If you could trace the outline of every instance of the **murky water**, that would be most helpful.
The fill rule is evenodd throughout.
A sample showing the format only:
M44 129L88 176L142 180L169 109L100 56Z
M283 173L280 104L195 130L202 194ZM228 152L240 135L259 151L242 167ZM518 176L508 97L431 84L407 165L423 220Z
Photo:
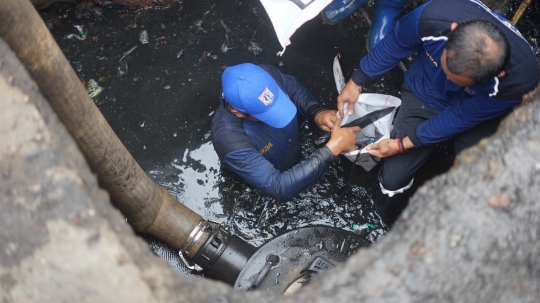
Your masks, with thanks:
M284 72L298 77L327 108L335 108L336 93L332 71L332 59L338 52L345 77L349 77L365 51L366 22L360 17L354 17L334 26L325 25L318 16L302 26L294 35L283 57L275 56L281 50L270 21L259 1L200 1L177 3L169 9L132 10L108 9L98 16L67 9L41 12L47 25L84 84L94 79L104 89L93 99L111 126L138 162L154 181L167 189L180 201L205 218L222 223L227 228L256 247L287 230L310 225L322 225L348 229L354 223L371 223L377 226L364 234L371 243L386 234L374 210L372 201L373 187L376 183L376 169L368 173L359 167L352 170L351 162L343 158L340 163L333 166L321 181L291 201L279 202L263 195L240 182L223 177L220 172L219 161L210 141L210 123L219 101L221 74L225 67L245 62L275 64ZM402 70L396 69L379 81L366 87L364 91L396 95L402 80ZM430 177L447 169L453 158L447 146L442 146L428 169L420 173L420 179ZM149 240L152 248L181 273L187 274L187 270L172 251L158 241ZM304 154L308 156L314 149L312 141L322 133L312 125L305 125L302 132ZM65 38L71 34L80 34L75 25L82 25L88 36L83 40ZM147 31L148 44L140 43L140 32Z

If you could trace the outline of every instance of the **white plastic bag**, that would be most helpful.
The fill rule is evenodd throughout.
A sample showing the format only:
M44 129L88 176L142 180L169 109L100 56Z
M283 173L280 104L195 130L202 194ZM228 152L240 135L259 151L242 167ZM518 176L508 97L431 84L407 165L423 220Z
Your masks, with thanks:
M346 109L348 104L345 104L344 117L342 121L342 125L354 120L374 111L389 107L396 107L393 111L357 132L357 142L365 142L364 147L358 150L342 154L348 159L368 171L374 168L380 160L368 154L365 149L365 145L385 139L389 138L393 126L392 123L397 109L401 104L401 100L396 97L388 95L378 94L362 93L355 104L355 108L352 115L348 117ZM339 54L334 59L333 69L336 86L339 93L344 88L345 82L339 62Z
M289 39L302 24L318 15L332 0L260 0L265 9L271 21L276 33L278 39L283 49L291 43Z

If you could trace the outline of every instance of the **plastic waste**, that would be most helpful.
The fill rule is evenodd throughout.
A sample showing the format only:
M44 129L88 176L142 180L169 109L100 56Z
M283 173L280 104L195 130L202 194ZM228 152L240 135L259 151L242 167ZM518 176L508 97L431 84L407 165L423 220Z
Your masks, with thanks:
M233 48L229 45L230 44L224 42L221 46L221 49L222 53L226 53L229 50Z
M366 230L370 228L376 228L376 226L372 224L368 223L361 224L355 223L351 225L351 230L356 233L359 234Z
M82 70L82 64L78 61L73 61L72 63L75 65L76 69L77 72L81 72Z
M117 76L120 77L121 77L127 74L128 70L128 65L126 61L122 60L119 62L119 66L117 68Z
M143 45L148 43L148 35L147 30L142 30L139 35L139 40Z
M80 35L81 36L74 34L70 34L65 37L66 38L68 39L75 38L79 40L84 40L87 38L88 34L88 30L86 30L84 29L84 25L74 25L75 28L79 31Z
M136 45L132 47L128 50L129 51L124 52L122 57L121 57L119 61L123 61L121 60L123 59L135 50L138 46Z
M371 170L379 163L380 159L369 154L366 149L367 141L373 141L367 138L374 138L376 142L390 137L390 133L393 127L392 121L397 109L401 104L401 100L393 96L380 94L362 93L354 105L354 110L351 116L348 115L346 109L348 104L345 104L344 117L342 121L342 125L364 116L369 113L382 109L394 107L392 112L363 128L356 133L357 139L357 144L361 149L342 154L349 160L367 171ZM345 80L339 62L339 54L334 59L333 69L335 82L338 93L342 90L345 85Z
M182 48L178 53L177 51L176 58L179 59L183 54L184 50Z
M264 50L255 42L251 41L249 46L248 49L250 51L255 55L261 54L260 53Z
M87 83L87 87L86 88L90 98L93 98L99 95L103 90L103 89L94 79L90 79Z

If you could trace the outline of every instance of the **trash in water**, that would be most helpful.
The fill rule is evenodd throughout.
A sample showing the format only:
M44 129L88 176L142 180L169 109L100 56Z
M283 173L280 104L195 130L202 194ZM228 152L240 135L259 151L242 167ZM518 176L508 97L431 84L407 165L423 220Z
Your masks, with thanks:
M155 39L156 42L159 42L164 45L167 45L167 41L166 41L164 36L160 37Z
M281 66L279 67L284 66L284 62L283 61L279 61L278 66Z
M164 85L164 89L168 90L169 89L172 87L170 85L166 85L165 87Z
M360 233L364 230L368 229L369 228L376 228L376 226L372 224L368 223L365 223L361 225L356 223L355 223L351 225L351 230L356 233Z
M184 50L183 49L181 50L178 52L177 51L176 58L180 58L183 54Z
M219 57L216 55L211 55L210 57L215 60L216 59Z
M203 31L202 32L206 33L208 32L201 27L201 26L203 22L203 19L198 19L195 23L194 25L197 27L197 32Z
M120 64L117 69L117 74L120 78L121 77L127 74L128 70L128 65L126 61L121 60L119 63L121 63Z
M90 98L93 98L99 95L103 90L103 88L99 86L97 82L93 79L90 79L87 84L87 93L88 93Z
M263 50L256 42L251 41L251 45L248 48L248 50L254 53L254 55L256 55L260 54Z
M229 50L233 48L229 46L230 45L224 42L221 47L221 49L222 53L226 53Z
M120 59L119 61L121 61L138 47L136 44L135 46L134 46L127 51L123 53L123 55Z
M226 24L225 26L225 22L224 24L223 20L220 20L220 22L222 26L228 34L230 31L230 30Z
M141 43L142 44L147 44L148 42L148 35L147 30L142 30L139 35L139 40Z
M72 63L75 65L76 69L77 72L81 72L82 70L82 64L78 61L73 61Z
M74 25L75 29L76 27L77 29L81 35L81 36L74 34L70 34L65 37L66 39L76 38L81 41L86 39L88 35L88 30L86 30L84 29L84 25Z

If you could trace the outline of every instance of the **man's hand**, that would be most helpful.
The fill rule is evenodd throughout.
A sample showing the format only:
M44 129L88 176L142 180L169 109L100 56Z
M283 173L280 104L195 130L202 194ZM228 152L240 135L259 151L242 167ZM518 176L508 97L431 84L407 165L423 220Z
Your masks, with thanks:
M331 132L334 126L337 119L336 113L338 113L334 110L324 110L316 115L314 121L320 129L327 132Z
M379 158L384 158L389 157L395 155L399 153L398 143L396 139L384 139L377 143L375 143L368 145L366 149L370 155L372 155Z
M355 104L359 96L362 91L362 87L357 85L351 80L349 80L340 94L337 98L337 106L339 114L343 117L344 104L348 102L347 113L349 116L353 114Z
M330 141L326 145L332 152L336 156L343 152L346 152L358 149L356 145L356 132L361 131L359 126L342 128L339 126L341 125L342 117L338 115L332 131Z
M379 158L384 158L392 156L397 154L400 152L399 147L399 143L397 139L384 139L377 143L370 144L366 148L369 154ZM404 151L414 148L413 144L408 137L403 138L403 145L405 149Z

